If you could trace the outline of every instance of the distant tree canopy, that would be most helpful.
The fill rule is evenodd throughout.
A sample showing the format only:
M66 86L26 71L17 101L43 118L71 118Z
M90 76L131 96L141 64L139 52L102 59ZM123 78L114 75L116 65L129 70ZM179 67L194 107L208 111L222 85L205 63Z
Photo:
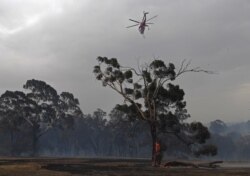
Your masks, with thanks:
M7 91L1 95L0 100L0 117L1 115L0 124L1 124L9 129L11 134L11 143L13 143L14 136L14 132L22 128L22 123L28 125L32 130L32 141L33 155L37 155L37 145L39 138L45 134L50 128L55 127L59 127L62 129L72 127L73 123L73 117L80 117L83 115L80 109L78 100L74 98L73 94L66 92L62 92L59 96L55 89L46 83L42 81L32 79L27 81L23 87L27 90L26 94L20 91Z
M179 139L189 146L198 146L198 144L204 144L205 142L210 136L208 129L198 122L194 122L190 124L183 122L191 116L187 113L186 104L184 100L184 91L177 85L171 84L175 79L186 72L208 72L197 67L198 68L189 69L189 63L182 62L180 69L176 71L174 64L170 63L167 65L161 60L153 60L151 63L137 69L128 67L122 67L116 58L98 57L97 59L99 64L95 66L93 71L97 80L101 81L103 86L111 88L124 99L124 104L120 105L116 105L116 109L126 114L132 120L146 121L149 126L152 140L152 161L154 160L155 148L155 143L157 139L163 133L175 135Z
M214 120L216 121L212 121L210 124L209 130L214 133L222 133L226 131L227 127L227 125L221 120Z

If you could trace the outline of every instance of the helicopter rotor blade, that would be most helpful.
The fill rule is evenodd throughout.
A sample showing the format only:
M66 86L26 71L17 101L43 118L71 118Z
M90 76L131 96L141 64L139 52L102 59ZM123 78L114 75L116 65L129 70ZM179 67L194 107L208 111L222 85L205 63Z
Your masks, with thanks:
M146 25L149 24L155 24L153 23L146 23Z
M139 25L140 24L136 24L134 25L125 27L128 28L134 27Z
M131 19L128 20L138 23L139 23L141 22Z
M157 17L159 15L154 16L152 17L147 20L146 21L146 22L153 19Z

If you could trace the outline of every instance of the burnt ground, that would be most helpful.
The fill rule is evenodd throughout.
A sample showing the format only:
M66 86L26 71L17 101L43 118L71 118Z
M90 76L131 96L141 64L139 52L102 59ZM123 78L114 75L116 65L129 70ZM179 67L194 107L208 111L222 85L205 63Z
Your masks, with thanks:
M72 176L78 176L82 175L93 176L215 176L250 176L250 167L243 166L237 165L237 167L233 167L231 164L230 167L224 167L224 166L214 169L202 169L183 167L175 168L151 167L151 164L149 160L139 159L100 159L94 158L90 159L82 158L0 158L0 176Z

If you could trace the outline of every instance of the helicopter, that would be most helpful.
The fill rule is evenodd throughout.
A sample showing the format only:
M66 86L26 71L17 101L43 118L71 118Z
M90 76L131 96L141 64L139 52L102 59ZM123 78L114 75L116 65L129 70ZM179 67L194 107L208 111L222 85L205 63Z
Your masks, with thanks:
M153 23L149 23L147 22L157 17L158 15L152 17L148 19L146 17L147 14L149 14L149 12L143 12L143 17L141 22L137 21L138 20L128 19L131 21L137 23L137 24L129 26L127 26L127 28L136 27L134 26L139 26L139 28L138 28L140 33L143 35L146 27L148 27L149 30L149 24L155 24Z

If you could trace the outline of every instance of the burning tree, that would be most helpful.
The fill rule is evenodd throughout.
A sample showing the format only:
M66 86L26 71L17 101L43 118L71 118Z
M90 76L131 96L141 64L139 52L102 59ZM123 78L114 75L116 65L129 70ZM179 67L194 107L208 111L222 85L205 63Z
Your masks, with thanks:
M191 116L187 113L186 104L184 100L184 91L177 85L171 84L175 79L181 75L188 72L202 72L209 73L209 72L198 67L190 69L189 67L190 63L182 62L180 69L176 71L174 64L170 63L167 65L161 60L154 60L148 65L146 65L137 69L128 67L122 67L118 62L116 58L98 57L97 59L99 64L95 66L93 71L96 77L96 79L102 82L103 86L109 87L124 98L124 104L120 105L116 105L116 109L126 113L130 119L135 119L147 122L150 128L150 132L152 139L152 162L155 163L155 145L158 135L165 133L175 135L178 139L197 151L197 147L204 143L210 136L208 129L198 122L194 122L190 124L183 122Z

